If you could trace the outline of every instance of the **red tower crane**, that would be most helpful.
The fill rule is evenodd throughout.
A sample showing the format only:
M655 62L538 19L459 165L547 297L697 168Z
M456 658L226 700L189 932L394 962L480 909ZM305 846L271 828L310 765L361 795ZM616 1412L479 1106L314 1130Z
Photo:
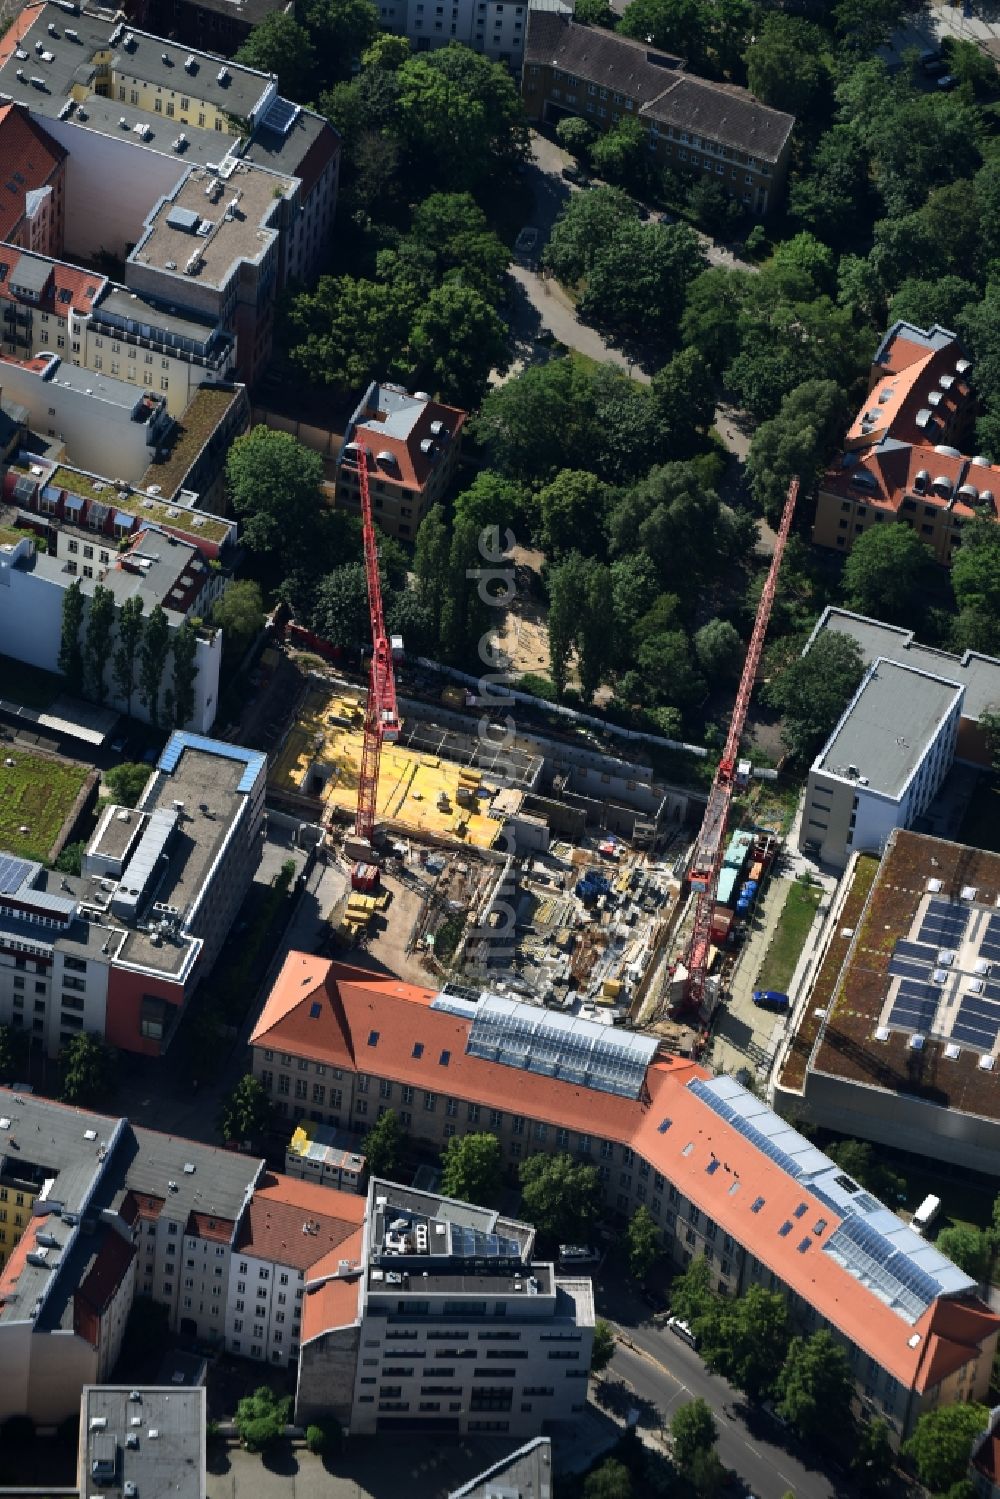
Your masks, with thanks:
M379 770L382 744L398 738L399 730L396 690L391 647L386 631L378 563L378 550L368 487L367 452L361 442L347 445L345 456L353 459L358 473L372 641L372 656L370 665L355 830L356 836L370 841L375 824Z
M737 757L775 594L779 569L790 529L800 483L796 476L791 481L778 530L771 563L761 596L736 698L725 747L714 777L688 877L695 894L695 908L693 928L682 961L689 974L683 1009L697 1009L701 1005L707 976L713 914L731 804L736 784Z

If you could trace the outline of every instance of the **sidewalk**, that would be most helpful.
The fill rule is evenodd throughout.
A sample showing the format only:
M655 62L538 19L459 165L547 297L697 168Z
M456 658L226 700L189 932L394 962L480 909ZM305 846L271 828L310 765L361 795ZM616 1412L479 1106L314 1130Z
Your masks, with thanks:
M780 876L770 878L729 984L729 997L720 1010L708 1057L715 1071L732 1073L747 1067L756 1073L771 1050L774 1028L783 1024L781 1019L753 1005L752 995L759 972L782 911L792 881Z

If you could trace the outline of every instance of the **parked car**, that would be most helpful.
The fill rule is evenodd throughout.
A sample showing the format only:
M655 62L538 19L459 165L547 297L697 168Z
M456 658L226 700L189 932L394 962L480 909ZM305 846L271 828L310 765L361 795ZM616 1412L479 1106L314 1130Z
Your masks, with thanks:
M517 235L514 246L515 254L527 258L534 254L538 240L538 229L532 226L526 226Z
M573 163L563 167L561 174L564 179L580 186L588 185L589 178L583 168L577 164Z
M691 1347L697 1350L698 1344L698 1339L689 1324L681 1318L676 1316L670 1316L667 1321L666 1325L668 1329Z
M586 1265L598 1265L601 1257L597 1250L589 1246L581 1246L565 1244L559 1246L559 1260L560 1264L582 1267Z
M942 91L950 91L956 87L959 81L956 76L950 74L947 74L937 79L937 88Z
M790 1430L790 1423L779 1413L773 1401L768 1400L762 1403L762 1408L765 1414L776 1424L784 1430Z
M784 992L767 989L768 990L754 990L752 996L753 1004L759 1008L779 1013L786 1013L789 1008L789 996Z

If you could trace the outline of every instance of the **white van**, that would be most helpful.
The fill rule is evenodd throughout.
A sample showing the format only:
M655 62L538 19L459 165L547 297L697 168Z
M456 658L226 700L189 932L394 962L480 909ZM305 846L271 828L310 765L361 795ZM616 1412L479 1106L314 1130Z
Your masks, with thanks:
M667 1319L666 1327L692 1348L697 1349L698 1345L697 1337L688 1323L679 1317L672 1316Z
M918 1234L923 1235L936 1219L941 1209L941 1199L930 1193L921 1203L915 1212L911 1221L911 1228Z

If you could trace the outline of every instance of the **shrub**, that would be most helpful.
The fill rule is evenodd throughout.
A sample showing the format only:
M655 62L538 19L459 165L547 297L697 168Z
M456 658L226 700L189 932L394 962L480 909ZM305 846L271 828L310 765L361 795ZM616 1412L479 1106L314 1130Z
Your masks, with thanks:
M321 1426L312 1424L307 1427L305 1440L308 1450L312 1453L317 1454L321 1453L326 1445L326 1434Z

